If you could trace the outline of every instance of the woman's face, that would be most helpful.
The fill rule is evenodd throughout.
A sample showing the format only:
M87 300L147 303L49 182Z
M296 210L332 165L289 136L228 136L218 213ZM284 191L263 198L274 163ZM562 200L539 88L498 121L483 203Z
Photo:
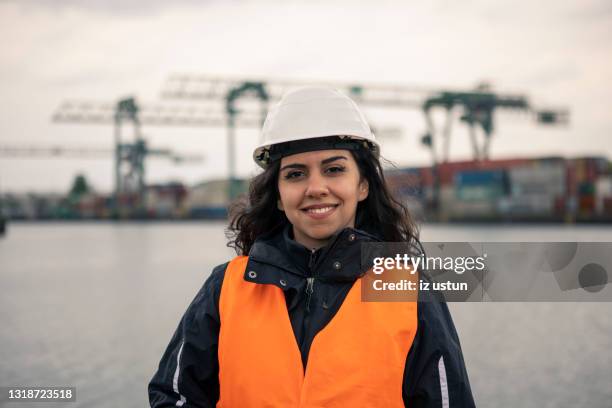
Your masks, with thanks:
M346 227L354 227L357 204L368 196L368 182L361 178L357 164L349 150L320 150L290 155L281 159L278 186L280 196L277 207L284 212L293 226L294 240L309 248L318 248L325 245L332 234Z

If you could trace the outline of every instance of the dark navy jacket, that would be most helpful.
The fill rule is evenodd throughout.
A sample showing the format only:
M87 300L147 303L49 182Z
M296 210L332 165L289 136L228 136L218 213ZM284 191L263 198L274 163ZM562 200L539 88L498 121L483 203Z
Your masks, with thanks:
M363 231L347 228L336 234L325 247L312 252L292 239L290 228L286 228L256 241L251 249L244 279L255 283L275 285L284 291L290 319L305 367L308 361L309 349L315 336L334 316L354 282L361 273L360 243L378 241L376 237ZM218 303L227 262L216 267L195 297L182 318L148 387L150 405L155 408L180 406L187 407L215 407L219 395L217 346L220 326ZM407 407L473 407L474 404L458 337L446 304L422 298L429 295L424 291L419 293L417 332L407 357L403 386L403 399Z

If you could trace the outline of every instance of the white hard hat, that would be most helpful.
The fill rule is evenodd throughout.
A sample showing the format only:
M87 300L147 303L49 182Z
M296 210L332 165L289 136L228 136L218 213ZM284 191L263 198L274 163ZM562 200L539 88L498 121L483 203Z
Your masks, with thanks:
M338 136L344 141L350 140L363 141L363 145L370 149L378 158L380 147L362 113L353 100L335 89L324 87L303 87L286 93L277 104L272 107L268 113L262 129L262 143L254 150L253 157L258 165L265 168L271 160L270 153L273 146L285 143L334 136Z

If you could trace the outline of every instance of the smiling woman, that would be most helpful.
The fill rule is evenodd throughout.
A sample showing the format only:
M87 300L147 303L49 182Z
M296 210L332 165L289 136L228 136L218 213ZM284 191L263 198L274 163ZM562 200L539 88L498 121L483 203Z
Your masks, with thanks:
M264 143L254 151L253 158L264 170L251 181L247 200L234 204L228 233L238 256L215 269L186 312L148 387L151 407L182 406L205 407L298 407L356 406L379 407L474 407L459 341L446 305L421 297L430 295L419 292L419 299L428 302L361 302L362 269L360 252L362 243L386 241L418 244L417 229L407 209L388 192L379 158L379 145L355 102L339 92L328 88L302 88L288 94L270 111L263 128Z
M342 150L323 150L297 154L282 158L278 186L279 191L278 208L283 211L293 227L294 239L306 247L316 249L325 245L334 233L348 227L354 228L357 203L363 201L368 196L368 182L361 176L356 162L350 152Z

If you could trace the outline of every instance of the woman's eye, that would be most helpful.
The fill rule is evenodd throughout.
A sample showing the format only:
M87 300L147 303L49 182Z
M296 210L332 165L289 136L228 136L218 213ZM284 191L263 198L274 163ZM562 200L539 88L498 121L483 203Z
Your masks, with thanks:
M288 180L290 179L294 179L299 177L304 173L301 171L290 171L285 174L284 178Z
M346 169L342 166L332 166L326 170L326 172L331 173L339 173L344 171Z

